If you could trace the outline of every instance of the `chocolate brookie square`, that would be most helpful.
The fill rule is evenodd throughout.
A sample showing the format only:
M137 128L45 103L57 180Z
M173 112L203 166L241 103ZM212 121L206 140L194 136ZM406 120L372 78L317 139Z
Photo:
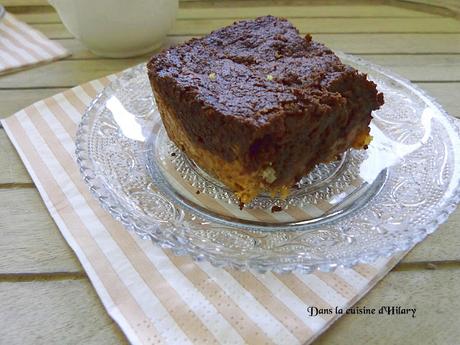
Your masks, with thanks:
M153 56L148 63L148 72L155 98L168 135L194 162L224 183L235 192L243 203L248 203L261 192L286 194L290 187L319 163L333 160L336 156L350 148L366 148L370 141L369 126L372 111L378 109L384 102L374 83L368 80L366 75L342 63L330 49L312 40L311 36L301 37L295 27L286 20L266 15L254 20L241 21L216 31L200 39L194 39Z

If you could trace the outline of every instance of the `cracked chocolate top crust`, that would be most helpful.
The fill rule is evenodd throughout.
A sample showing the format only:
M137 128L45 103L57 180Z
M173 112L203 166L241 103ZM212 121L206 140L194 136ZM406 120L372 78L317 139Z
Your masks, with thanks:
M342 63L332 51L323 45L312 40L311 36L302 37L294 26L286 20L266 15L254 20L241 21L213 32L205 37L192 40L154 56L148 63L148 73L156 95L164 100L170 109L174 109L177 117L195 143L229 161L240 159L249 171L256 169L262 164L275 164L274 169L278 171L289 168L289 161L295 156L302 157L300 165L294 169L296 174L321 161L313 148L321 141L334 145L334 137L344 136L346 132L361 123L364 130L371 120L371 111L383 104L383 95L377 92L375 84L367 80L365 75ZM283 183L282 173L277 182ZM309 154L304 151L309 148L313 151Z

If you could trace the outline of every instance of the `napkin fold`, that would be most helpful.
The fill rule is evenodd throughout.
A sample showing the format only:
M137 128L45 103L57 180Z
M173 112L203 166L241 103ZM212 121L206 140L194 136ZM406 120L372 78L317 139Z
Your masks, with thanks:
M312 316L307 311L308 306L333 310L352 306L388 272L401 258L402 254L380 259L371 264L355 266L351 269L339 268L334 272L274 274L258 274L214 267L207 262L195 262L188 257L179 257L125 230L121 224L111 218L91 195L81 177L75 160L74 143L77 126L83 113L90 102L115 75L82 85L36 103L1 122L33 179L48 209L66 240L74 250L110 316L116 321L132 344L309 344L341 316L333 312Z
M71 54L59 44L48 39L45 35L26 24L16 19L14 16L7 12L4 17L0 21L0 74L7 73L17 69L21 69L26 67L56 60L63 58Z

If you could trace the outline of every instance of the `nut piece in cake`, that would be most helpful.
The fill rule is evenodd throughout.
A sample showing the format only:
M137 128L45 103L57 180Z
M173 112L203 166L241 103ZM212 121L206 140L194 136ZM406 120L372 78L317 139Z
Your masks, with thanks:
M311 36L301 37L294 26L286 20L266 15L254 20L242 21L215 31L200 39L194 39L153 56L148 63L148 72L155 98L169 138L202 168L220 180L237 194L242 203L248 203L261 192L285 194L299 179L321 162L327 162L350 148L366 148L370 141L369 128L371 113L383 104L383 95L377 91L376 85L355 69L342 63L330 49L312 40Z

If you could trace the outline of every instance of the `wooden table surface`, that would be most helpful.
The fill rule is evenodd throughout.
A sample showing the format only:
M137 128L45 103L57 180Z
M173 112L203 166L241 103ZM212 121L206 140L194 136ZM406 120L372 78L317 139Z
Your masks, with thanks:
M107 315L81 266L50 217L34 185L4 131L0 130L0 344L126 344L127 340L117 326ZM455 11L456 1L446 0L451 6L442 7L442 0L425 0L419 5L411 1L359 1L350 6L339 0L321 1L182 1L177 21L165 45L207 33L212 29L231 23L234 19L269 14L289 17L303 33L311 32L315 38L333 48L357 55L386 67L413 81L437 99L451 115L460 117L460 22ZM417 308L416 318L401 316L386 317L344 316L317 340L315 344L460 344L460 240L460 209L458 209L440 229L409 253L358 305L364 306L398 305ZM8 10L72 51L73 55L65 60L0 77L0 115L5 118L33 102L79 84L120 70L146 60L146 56L137 58L112 60L94 56L67 31L52 8L43 0L8 0L2 2Z

